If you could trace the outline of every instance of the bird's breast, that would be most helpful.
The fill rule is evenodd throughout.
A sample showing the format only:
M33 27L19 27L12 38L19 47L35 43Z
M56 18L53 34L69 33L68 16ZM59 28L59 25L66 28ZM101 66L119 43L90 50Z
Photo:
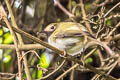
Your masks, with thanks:
M48 40L49 44L53 46L62 50L64 50L68 48L72 47L72 44L77 43L80 41L79 39L75 38L57 38L54 40L50 38Z

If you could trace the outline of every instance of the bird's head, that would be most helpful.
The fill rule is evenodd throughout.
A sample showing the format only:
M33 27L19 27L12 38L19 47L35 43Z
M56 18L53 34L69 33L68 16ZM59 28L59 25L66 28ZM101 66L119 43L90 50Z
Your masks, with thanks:
M57 28L57 23L53 23L49 25L44 29L45 32L50 33L54 32Z

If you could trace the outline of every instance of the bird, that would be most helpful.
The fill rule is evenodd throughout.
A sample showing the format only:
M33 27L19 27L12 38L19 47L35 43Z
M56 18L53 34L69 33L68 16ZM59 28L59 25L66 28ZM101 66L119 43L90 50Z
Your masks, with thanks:
M44 30L49 36L48 37L48 43L53 46L61 50L66 51L67 54L71 56L74 56L79 55L87 48L87 44L89 40L88 40L86 36L82 34L84 33L89 36L90 34L86 27L79 23L71 22L60 22L58 23L52 23L47 26Z

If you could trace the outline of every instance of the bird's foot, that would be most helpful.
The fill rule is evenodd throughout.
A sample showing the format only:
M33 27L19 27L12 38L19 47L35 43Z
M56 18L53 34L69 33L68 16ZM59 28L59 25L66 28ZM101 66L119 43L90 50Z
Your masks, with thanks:
M66 58L65 57L67 53L66 52L66 50L65 50L63 55L60 54L60 57Z

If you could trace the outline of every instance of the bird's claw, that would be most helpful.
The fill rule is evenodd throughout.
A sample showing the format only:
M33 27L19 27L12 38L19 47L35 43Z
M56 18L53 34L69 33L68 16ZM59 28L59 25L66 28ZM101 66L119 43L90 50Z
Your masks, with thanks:
M60 57L61 57L65 58L66 54L67 54L65 50L62 56L60 53Z

